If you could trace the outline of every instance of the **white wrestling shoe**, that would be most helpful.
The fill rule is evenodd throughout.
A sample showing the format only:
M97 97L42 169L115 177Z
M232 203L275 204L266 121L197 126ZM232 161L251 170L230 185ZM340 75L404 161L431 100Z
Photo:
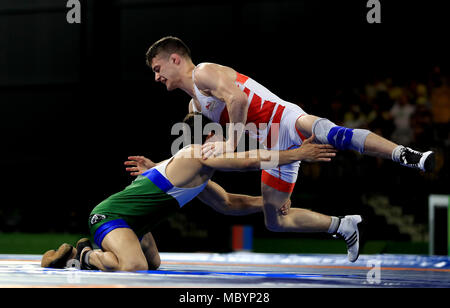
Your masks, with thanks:
M393 152L393 160L399 162L403 166L419 169L426 172L433 172L435 165L435 154L433 151L421 152L416 151L408 147L400 146L394 150L395 156Z
M362 221L362 217L359 215L348 215L344 217L339 217L340 221L339 226L336 233L332 236L336 238L341 237L346 241L348 253L348 259L350 262L354 262L358 259L359 255L360 245L360 234L359 225Z

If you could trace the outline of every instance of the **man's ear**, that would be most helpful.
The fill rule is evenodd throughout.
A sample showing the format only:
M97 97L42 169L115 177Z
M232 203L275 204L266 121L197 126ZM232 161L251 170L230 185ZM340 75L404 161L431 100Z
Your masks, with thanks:
M169 60L170 58L170 62L175 64L178 65L181 63L181 58L178 54L174 53L172 55L171 53Z

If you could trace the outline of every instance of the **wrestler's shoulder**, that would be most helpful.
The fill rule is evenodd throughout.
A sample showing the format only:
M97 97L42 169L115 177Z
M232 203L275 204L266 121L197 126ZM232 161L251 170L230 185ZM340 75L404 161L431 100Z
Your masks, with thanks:
M199 64L198 64L195 69L195 75L202 74L208 74L209 72L216 71L220 71L228 73L230 72L234 72L236 71L232 68L228 66L220 64L208 62L204 62Z

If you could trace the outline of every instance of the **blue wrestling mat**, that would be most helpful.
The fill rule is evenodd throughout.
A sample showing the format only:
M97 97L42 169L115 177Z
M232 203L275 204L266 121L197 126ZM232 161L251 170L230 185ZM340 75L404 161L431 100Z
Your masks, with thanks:
M349 263L345 255L308 255L286 254L268 254L240 252L223 254L205 253L161 253L162 264L158 271L126 272L109 273L97 271L88 271L73 269L56 269L40 268L40 255L0 255L0 287L105 287L109 288L122 287L176 288L327 288L450 288L450 257L440 256L394 255L361 255L357 263Z

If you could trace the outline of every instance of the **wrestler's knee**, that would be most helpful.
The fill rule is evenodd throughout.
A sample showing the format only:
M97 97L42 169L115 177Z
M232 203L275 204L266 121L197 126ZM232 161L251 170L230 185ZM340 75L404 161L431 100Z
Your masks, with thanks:
M286 215L281 214L279 211L274 210L269 213L266 212L265 223L266 228L270 231L273 232L284 232L285 228L284 227L284 223Z
M262 187L262 191L264 206L265 225L268 230L274 232L284 232L285 229L284 226L289 215L287 209L291 208L290 207L290 197L291 193L282 192L278 190L267 185L263 184Z
M265 225L268 230L272 232L283 232L284 230L283 225L277 220L278 221L270 222L266 221Z
M312 132L315 134L316 140L323 144L329 144L333 145L336 149L341 150L354 150L363 153L365 145L365 141L367 137L371 132L365 129L351 128L344 127L338 126L332 122L327 119L323 118L319 118L315 120L312 126Z

